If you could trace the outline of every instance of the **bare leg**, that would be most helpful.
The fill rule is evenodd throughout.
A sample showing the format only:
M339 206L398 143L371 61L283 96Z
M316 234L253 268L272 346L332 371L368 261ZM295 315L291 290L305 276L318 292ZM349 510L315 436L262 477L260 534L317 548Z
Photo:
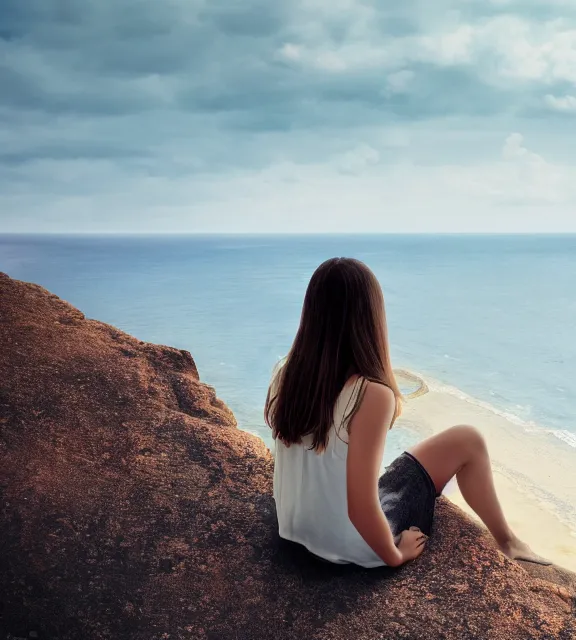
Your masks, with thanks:
M530 547L517 538L507 523L495 490L489 456L484 438L478 430L471 426L461 425L449 429L425 440L409 451L424 467L430 475L439 494L448 482L455 474L463 497L484 523L492 534L501 550L511 559L520 559L545 564L552 564L531 551Z

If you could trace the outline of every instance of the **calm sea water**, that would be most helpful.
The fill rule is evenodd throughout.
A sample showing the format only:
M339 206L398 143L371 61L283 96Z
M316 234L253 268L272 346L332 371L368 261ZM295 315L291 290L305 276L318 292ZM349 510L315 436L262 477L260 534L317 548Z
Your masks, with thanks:
M304 293L311 274L322 260L336 255L355 257L365 261L377 275L385 292L394 366L412 369L452 387L450 393L465 393L520 420L556 430L566 443L576 442L576 236L385 236L277 237L114 237L0 236L0 269L15 278L38 283L80 308L86 315L112 324L144 340L167 344L191 351L204 381L215 386L220 397L233 409L241 427L261 435L269 445L270 439L261 414L272 365L289 349L297 327ZM412 441L411 433L400 430L392 431L388 456L392 456Z

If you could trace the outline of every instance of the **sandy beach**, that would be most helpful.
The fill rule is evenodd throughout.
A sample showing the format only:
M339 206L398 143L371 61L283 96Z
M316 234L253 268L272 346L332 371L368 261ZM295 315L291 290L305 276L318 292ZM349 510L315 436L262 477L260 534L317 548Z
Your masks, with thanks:
M516 424L489 408L435 388L433 381L426 380L422 385L421 392L412 392L405 403L402 418L397 425L415 431L423 438L457 424L470 424L479 428L485 435L492 460L496 487L508 521L519 536L532 546L534 550L561 566L576 571L576 450L544 431ZM461 496L456 482L452 481L446 488L445 495L469 513L474 515ZM411 373L409 380L413 386L415 375Z

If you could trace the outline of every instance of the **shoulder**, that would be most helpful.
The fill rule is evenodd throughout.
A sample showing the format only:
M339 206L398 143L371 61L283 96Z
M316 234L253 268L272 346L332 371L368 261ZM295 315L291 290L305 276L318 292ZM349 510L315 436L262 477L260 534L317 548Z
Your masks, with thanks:
M384 384L375 381L365 380L365 389L363 395L363 402L371 404L390 404L395 405L396 401L395 395L391 388Z
M384 417L387 419L393 415L396 409L396 404L397 400L392 389L384 384L375 381L365 380L364 390L362 396L358 409L358 413L365 415L371 415L375 417Z
M352 418L350 426L350 438L349 443L364 443L377 443L383 438L392 424L396 407L396 399L392 390L383 383L365 380L364 391L357 410Z

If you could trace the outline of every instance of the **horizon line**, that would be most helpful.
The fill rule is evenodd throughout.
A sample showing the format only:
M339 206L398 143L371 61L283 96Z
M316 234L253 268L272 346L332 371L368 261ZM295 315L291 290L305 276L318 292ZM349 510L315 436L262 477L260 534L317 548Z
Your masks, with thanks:
M369 231L361 231L323 232L319 231L309 232L220 232L212 231L208 232L198 231L148 232L116 231L80 232L50 231L0 231L0 237L7 236L26 236L31 237L48 236L71 237L294 237L335 237L368 236L372 237L377 236L572 236L576 235L576 230L572 231L416 231L412 232L406 231Z

